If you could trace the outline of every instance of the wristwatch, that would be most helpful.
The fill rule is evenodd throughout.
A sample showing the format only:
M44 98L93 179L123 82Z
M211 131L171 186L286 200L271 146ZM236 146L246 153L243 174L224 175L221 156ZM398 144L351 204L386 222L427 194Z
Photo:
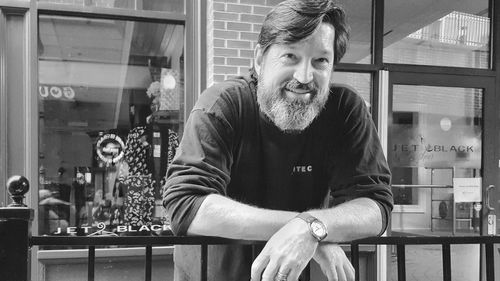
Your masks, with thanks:
M311 235L316 238L319 242L326 238L327 234L328 234L327 229L323 222L308 213L304 212L299 214L296 217L301 219L305 221L308 225Z

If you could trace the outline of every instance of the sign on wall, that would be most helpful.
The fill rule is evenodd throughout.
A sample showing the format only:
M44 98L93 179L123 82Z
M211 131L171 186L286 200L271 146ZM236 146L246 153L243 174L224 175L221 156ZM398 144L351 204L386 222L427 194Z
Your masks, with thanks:
M39 85L39 94L42 99L63 100L74 100L76 94L73 88L69 86L57 86L43 85Z

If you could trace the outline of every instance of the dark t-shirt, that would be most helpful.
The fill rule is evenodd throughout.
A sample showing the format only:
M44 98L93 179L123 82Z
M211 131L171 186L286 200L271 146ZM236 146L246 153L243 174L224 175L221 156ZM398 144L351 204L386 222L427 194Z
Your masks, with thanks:
M168 178L164 191L164 205L168 211L174 233L184 235L205 197L210 194L221 194L241 202L264 208L297 211L326 207L329 203L338 204L355 198L366 197L374 199L380 206L385 228L392 206L392 195L389 187L390 173L372 119L362 98L349 88L332 85L328 101L324 109L308 128L299 134L288 134L279 130L258 108L255 85L249 77L239 77L209 88L201 95L189 117L179 149L167 173ZM248 250L241 246L210 246L208 260L209 280L249 280L252 258ZM199 276L198 256L193 247L176 247L175 259L177 273L182 277L175 280L197 280Z

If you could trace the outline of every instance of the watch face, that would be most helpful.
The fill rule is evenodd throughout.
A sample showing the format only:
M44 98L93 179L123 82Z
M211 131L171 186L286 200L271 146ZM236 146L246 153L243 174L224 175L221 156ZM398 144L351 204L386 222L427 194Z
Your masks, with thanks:
M323 224L317 221L313 221L311 224L311 228L313 232L313 233L319 237L324 238L322 237L326 236L326 230Z

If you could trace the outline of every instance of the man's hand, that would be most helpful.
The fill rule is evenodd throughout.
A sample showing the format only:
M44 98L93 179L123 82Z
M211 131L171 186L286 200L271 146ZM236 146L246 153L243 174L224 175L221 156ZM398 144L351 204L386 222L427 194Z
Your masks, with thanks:
M320 266L323 272L328 279L328 281L355 281L355 271L352 265L347 257L341 247L336 244L329 244L320 244L317 248L313 258Z
M291 220L272 236L259 255L253 262L251 270L251 281L266 281L281 280L296 281L301 273L312 258L315 253L319 243L311 234L305 221L297 218ZM277 275L282 279L276 279Z

